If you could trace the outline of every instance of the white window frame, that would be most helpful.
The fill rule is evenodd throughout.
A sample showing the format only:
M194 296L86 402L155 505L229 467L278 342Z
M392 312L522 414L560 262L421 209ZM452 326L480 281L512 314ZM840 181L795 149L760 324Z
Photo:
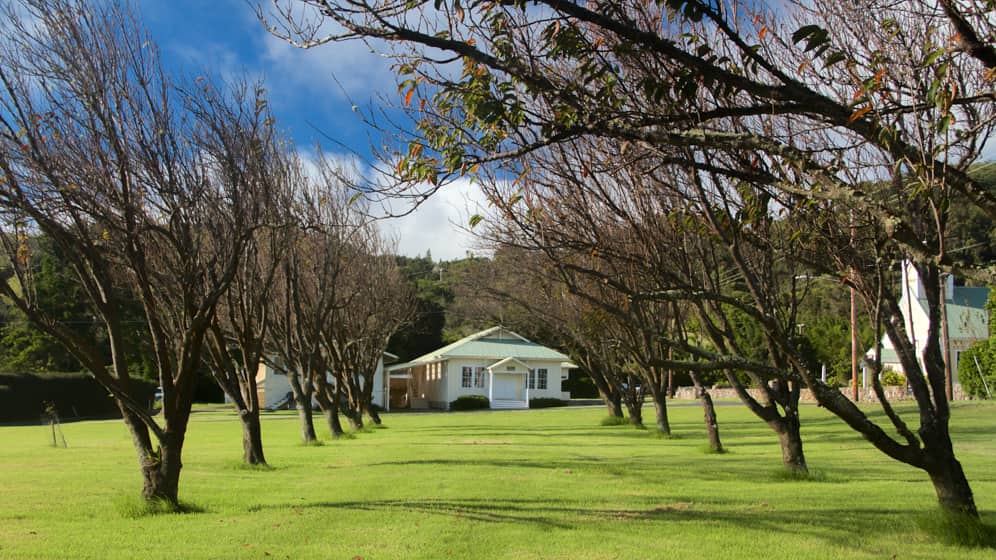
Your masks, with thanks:
M485 387L486 369L488 368L481 366L474 368L473 379L473 387L482 389Z
M473 387L473 368L469 366L463 366L461 374L461 388L469 388Z
M539 390L546 390L548 387L548 380L549 376L547 368L539 368L535 370L536 374L536 378L535 387L529 387Z

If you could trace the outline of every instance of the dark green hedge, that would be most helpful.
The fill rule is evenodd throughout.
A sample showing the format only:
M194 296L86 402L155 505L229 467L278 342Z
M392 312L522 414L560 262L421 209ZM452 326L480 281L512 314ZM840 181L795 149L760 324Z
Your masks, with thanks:
M42 375L28 374L0 374L0 422L23 421L38 421L43 413L46 401L54 402L60 417L66 420L78 417L107 417L120 416L117 407L107 391L89 375L82 373L47 373ZM132 385L134 397L141 403L151 403L156 387L154 383L142 380L133 380Z
M529 408L534 409L567 406L568 402L564 400L555 398L535 398L529 400Z
M451 411L460 411L484 409L490 408L490 402L487 397L480 395L461 396L448 404Z

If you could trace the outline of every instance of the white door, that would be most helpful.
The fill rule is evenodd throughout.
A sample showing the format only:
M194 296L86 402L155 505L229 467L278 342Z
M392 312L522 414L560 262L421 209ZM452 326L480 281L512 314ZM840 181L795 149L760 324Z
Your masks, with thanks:
M522 400L522 393L524 381L523 375L494 374L493 398L496 400Z

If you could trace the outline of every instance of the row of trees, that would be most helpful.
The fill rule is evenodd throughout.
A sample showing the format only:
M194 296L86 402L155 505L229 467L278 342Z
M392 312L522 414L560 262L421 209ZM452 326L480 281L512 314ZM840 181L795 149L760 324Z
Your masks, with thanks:
M2 5L5 18L0 48L0 238L4 251L0 294L38 328L59 342L115 399L133 440L144 481L143 497L177 506L183 446L197 379L206 366L238 408L243 423L246 462L263 463L255 378L260 362L276 354L276 363L312 390L328 414L336 414L340 401L329 393L346 394L348 415L355 423L370 406L373 371L390 335L408 317L408 298L395 266L343 177L328 161L320 160L314 173L276 128L262 86L221 83L205 77L182 81L164 71L154 44L128 10L114 3L95 5L79 0L25 0ZM62 278L84 301L103 334L97 338L61 320L39 278L38 243L50 244L72 274ZM156 417L132 392L133 364L145 354L162 389L162 414ZM138 344L132 325L137 314L144 331ZM336 370L335 390L329 388L325 372ZM298 404L310 411L310 397Z
M455 176L476 174L498 212L490 233L499 242L544 258L565 291L600 313L616 317L630 330L615 337L637 351L629 354L642 370L723 371L753 411L779 433L787 463L806 468L798 433L798 399L802 387L887 456L927 472L943 508L976 516L975 500L949 438L944 359L940 350L941 273L953 273L992 283L996 263L968 261L952 251L951 208L970 205L990 219L996 217L996 196L968 173L994 127L995 24L991 3L970 0L822 3L792 2L775 10L759 3L683 0L584 3L549 0L498 2L347 2L311 0L272 15L271 29L304 48L362 36L395 44L403 103L417 125L403 150L383 155L399 170L398 192L429 194ZM913 416L894 409L878 382L878 350L868 366L884 416L872 417L823 380L797 328L796 315L809 287L798 279L824 275L837 279L860 298L877 342L883 332L896 348L918 408ZM901 260L910 260L925 283L930 326L925 352L919 357L902 320L901 293L891 274ZM744 391L744 375L763 392L759 400ZM759 340L743 340L743 323L760 330ZM659 371L646 378L652 393L658 387Z

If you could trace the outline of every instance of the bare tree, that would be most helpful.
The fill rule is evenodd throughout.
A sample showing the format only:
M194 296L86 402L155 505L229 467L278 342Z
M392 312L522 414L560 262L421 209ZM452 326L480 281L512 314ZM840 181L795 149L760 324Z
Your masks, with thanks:
M143 496L176 506L183 445L206 334L218 302L233 280L245 246L258 224L272 184L268 175L273 143L271 121L260 88L218 89L206 79L179 89L160 68L155 46L127 11L115 5L95 6L73 0L27 0L5 7L7 17L0 54L0 108L3 233L4 247L13 258L5 276L16 281L0 288L35 324L67 346L116 400L135 443L144 483ZM104 364L99 351L58 323L32 298L30 260L21 241L29 230L45 233L70 257L70 264L107 331L112 364ZM162 424L131 395L119 314L121 294L129 290L138 296L146 318L163 399Z
M292 214L297 222L296 232L279 276L275 297L271 301L275 308L271 315L274 325L270 332L269 346L274 352L269 364L287 375L301 422L303 442L308 443L316 440L312 417L312 399L316 400L323 411L332 436L339 437L343 432L339 417L340 389L329 383L330 359L324 347L323 337L335 320L336 307L341 304L337 291L342 287L341 276L349 266L354 254L351 248L352 239L362 231L365 218L351 208L352 193L339 168L330 160L319 155L315 172L309 176L299 164L298 179L302 185L292 206Z
M278 277L293 231L286 208L290 208L297 174L296 158L287 153L284 161L273 161L277 191L270 206L265 213L265 227L260 228L246 245L244 255L230 288L222 298L208 334L208 364L215 379L237 411L243 428L243 461L251 465L265 465L260 422L260 404L256 379L259 366L265 363L270 314L273 310L270 300L275 294Z
M335 307L329 329L323 333L323 339L337 387L341 387L346 397L347 406L346 415L355 429L363 426L362 415L367 414L375 424L380 425L382 420L372 402L375 385L375 374L390 339L398 330L411 322L415 313L415 301L408 285L394 259L385 248L383 241L371 224L363 237L356 236L358 255L350 261L350 266L341 277L342 286L336 291L341 300Z

